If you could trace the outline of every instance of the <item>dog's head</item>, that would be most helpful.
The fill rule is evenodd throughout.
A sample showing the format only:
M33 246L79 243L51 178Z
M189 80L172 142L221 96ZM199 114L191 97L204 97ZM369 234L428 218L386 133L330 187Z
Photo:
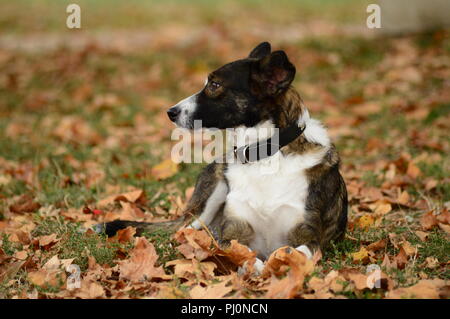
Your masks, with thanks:
M296 71L294 65L290 63L284 51L277 51L271 52L271 47L269 43L263 42L253 49L247 58L229 63L210 73L203 89L197 93L181 101L169 109L167 113L171 121L184 128L194 128L194 121L201 120L202 127L223 129L241 126L252 127L262 121L267 111L262 110L263 105L267 105L277 97L288 89L295 76Z

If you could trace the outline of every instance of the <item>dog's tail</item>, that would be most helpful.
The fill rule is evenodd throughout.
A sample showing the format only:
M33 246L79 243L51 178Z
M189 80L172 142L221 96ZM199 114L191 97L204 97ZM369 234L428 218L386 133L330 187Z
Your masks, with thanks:
M119 230L124 229L130 226L136 228L136 235L139 236L145 233L150 233L154 232L158 230L162 230L170 232L174 232L183 225L186 221L185 215L175 220L162 222L150 223L152 222L141 222L122 220L116 220L109 222L98 224L93 227L93 230L98 233L105 233L109 237L114 236Z

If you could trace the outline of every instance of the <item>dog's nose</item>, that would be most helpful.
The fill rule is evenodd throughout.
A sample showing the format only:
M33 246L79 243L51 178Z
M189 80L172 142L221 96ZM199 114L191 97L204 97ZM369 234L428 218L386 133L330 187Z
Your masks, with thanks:
M175 122L177 119L181 111L179 107L171 107L167 112L169 119L173 122Z

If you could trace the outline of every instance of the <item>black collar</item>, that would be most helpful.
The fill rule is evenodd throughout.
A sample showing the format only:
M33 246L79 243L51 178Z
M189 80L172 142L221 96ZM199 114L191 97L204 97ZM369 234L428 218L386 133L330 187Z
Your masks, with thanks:
M305 131L306 125L300 127L295 122L286 128L278 130L273 136L266 140L261 142L257 142L252 144L243 146L238 148L234 146L234 156L239 162L244 164L257 161L271 156L275 154L283 147L287 145L293 141L297 138ZM278 140L278 143L274 142Z

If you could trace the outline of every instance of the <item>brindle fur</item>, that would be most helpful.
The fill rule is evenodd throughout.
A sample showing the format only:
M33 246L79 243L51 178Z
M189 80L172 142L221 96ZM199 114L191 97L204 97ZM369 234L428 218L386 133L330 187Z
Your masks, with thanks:
M210 74L209 79L222 82L223 86L217 91L212 92L208 86L199 94L199 108L194 115L194 119L202 119L204 127L214 127L223 128L243 125L250 127L269 119L273 121L278 128L284 128L296 121L307 111L298 92L290 85L295 74L295 67L288 61L284 51L270 52L270 45L264 42L254 49L248 58L227 64ZM347 222L347 194L345 184L339 172L340 159L334 145L330 146L321 163L307 170L306 174L309 184L305 218L296 225L288 234L288 243L294 247L305 245L312 251L326 248L330 241L343 239ZM139 233L157 228L176 229L191 222L202 213L208 199L220 180L228 184L225 175L227 164L212 163L205 167L197 181L193 195L188 204L184 216L174 221L163 223L140 223L125 221L116 221L105 225L106 234L111 235L121 228L128 226L137 227ZM226 246L233 238L244 244L250 244L255 232L248 223L238 218L225 217L222 204L208 228L219 243ZM284 155L293 154L303 154L321 151L325 146L307 141L304 136L300 136L281 150ZM250 84L244 81L246 77L251 79Z

